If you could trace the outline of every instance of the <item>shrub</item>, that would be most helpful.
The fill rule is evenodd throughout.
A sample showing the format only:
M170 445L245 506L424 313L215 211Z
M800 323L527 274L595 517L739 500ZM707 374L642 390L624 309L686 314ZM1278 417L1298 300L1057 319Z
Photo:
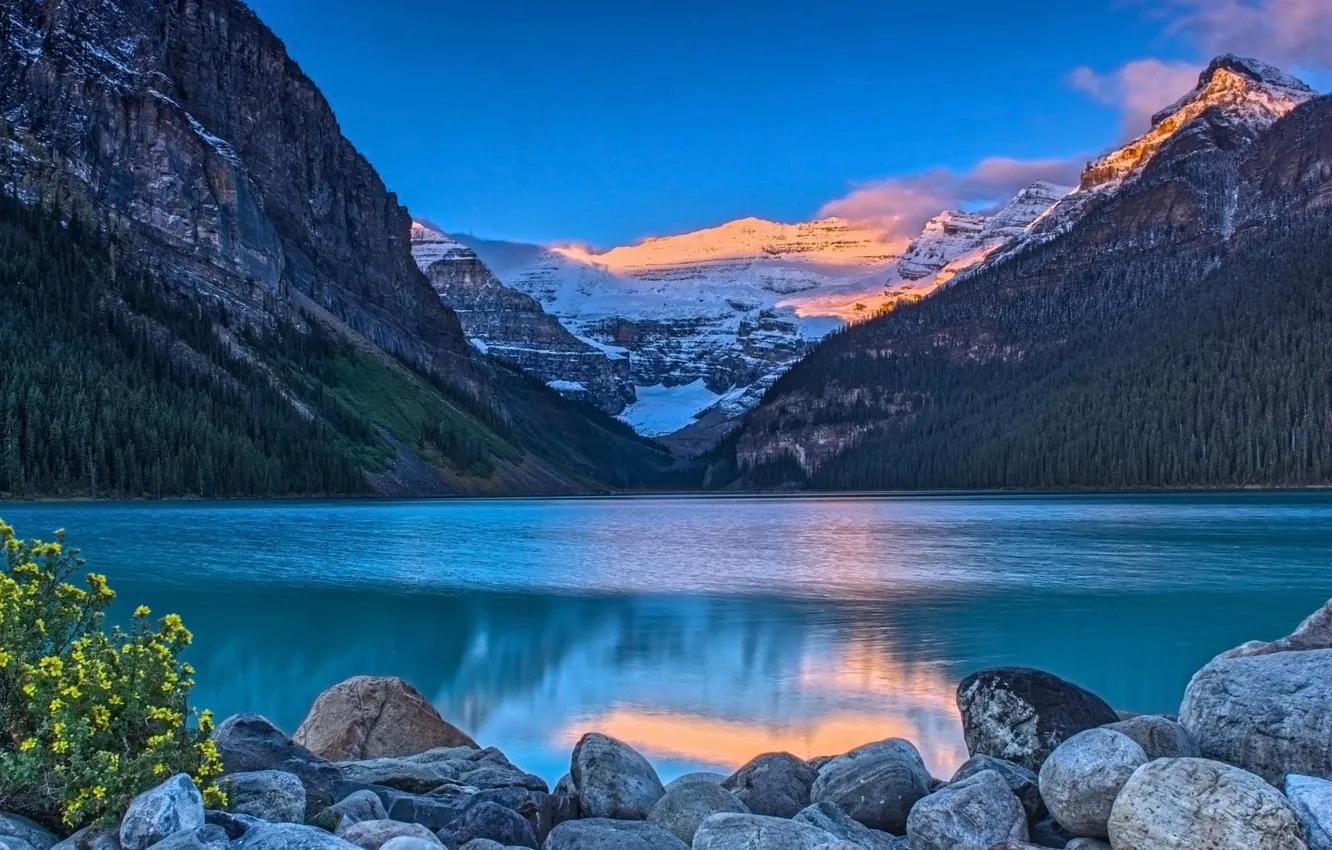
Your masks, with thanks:
M213 805L226 803L213 780L221 771L220 757L208 734L213 726L210 712L194 714L186 706L193 668L177 659L192 637L176 614L161 618L154 627L146 606L135 610L129 629L105 628L105 613L115 596L102 574L86 573L82 588L73 583L84 562L64 547L64 532L57 531L55 542L22 541L0 520L0 545L4 550L4 569L0 573L0 810L22 814L54 828L72 828L96 822L104 826L120 816L133 796L178 772L189 772Z

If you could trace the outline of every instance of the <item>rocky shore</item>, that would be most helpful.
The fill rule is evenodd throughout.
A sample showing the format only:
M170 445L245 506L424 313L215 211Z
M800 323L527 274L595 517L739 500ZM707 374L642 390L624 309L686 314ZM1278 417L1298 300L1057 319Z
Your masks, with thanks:
M136 797L116 829L61 838L17 816L0 815L0 850L222 850L506 850L1036 850L1332 850L1332 600L1285 639L1244 644L1213 659L1188 684L1177 716L1129 715L1069 681L1028 667L984 670L961 681L956 697L971 758L946 780L931 776L913 743L897 738L871 742L842 754L803 760L788 753L761 753L730 775L695 773L663 785L651 764L627 744L602 734L585 734L571 753L570 770L553 788L446 722L412 686L393 678L356 677L321 693L302 724L290 737L259 715L233 715L213 733L226 769L227 810L208 810L190 777L178 775Z

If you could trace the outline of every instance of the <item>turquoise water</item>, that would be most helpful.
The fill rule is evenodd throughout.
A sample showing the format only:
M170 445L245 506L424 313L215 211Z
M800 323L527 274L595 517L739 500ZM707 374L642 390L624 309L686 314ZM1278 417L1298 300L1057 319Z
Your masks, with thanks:
M1332 594L1332 496L1315 493L1139 496L540 500L395 502L0 504L0 515L26 536L44 536L58 526L120 593L118 604L179 612L195 633L196 701L223 714L257 710L292 731L319 690L352 674L395 674L414 682L455 723L551 781L567 769L569 748L584 731L597 729L628 740L648 754L666 779L688 769L729 768L772 748L816 756L896 734L915 740L936 774L947 774L965 755L952 694L958 679L977 668L998 664L1039 665L1091 688L1122 709L1174 712L1190 674L1215 653L1247 639L1281 636Z

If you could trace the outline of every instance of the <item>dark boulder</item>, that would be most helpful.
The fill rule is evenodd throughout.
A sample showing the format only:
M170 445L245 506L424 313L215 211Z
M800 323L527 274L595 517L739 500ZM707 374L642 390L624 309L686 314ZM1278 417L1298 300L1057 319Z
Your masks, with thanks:
M785 752L761 754L752 759L720 784L730 792L754 814L790 818L811 803L811 788L819 773L803 760Z

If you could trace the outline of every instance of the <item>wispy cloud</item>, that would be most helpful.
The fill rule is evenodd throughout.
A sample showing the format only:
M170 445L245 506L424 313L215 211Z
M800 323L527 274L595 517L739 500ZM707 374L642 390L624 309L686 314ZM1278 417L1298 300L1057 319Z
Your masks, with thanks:
M1165 0L1167 13L1172 17L1168 30L1187 39L1206 55L1231 52L1249 56L1292 70L1310 70L1332 68L1332 0Z
M1117 109L1121 116L1121 136L1128 138L1139 134L1149 128L1152 115L1185 94L1195 85L1201 68L1191 63L1166 61L1154 58L1131 61L1112 72L1102 74L1085 65L1069 73L1068 82L1073 88L1085 92L1097 101Z
M1039 180L1065 185L1076 184L1082 160L1022 160L1004 157L989 157L967 171L938 168L919 173L885 179L859 186L845 196L824 205L820 214L876 224L883 229L887 240L901 247L918 234L926 221L943 210L967 206L989 206L1005 202L1022 189Z

